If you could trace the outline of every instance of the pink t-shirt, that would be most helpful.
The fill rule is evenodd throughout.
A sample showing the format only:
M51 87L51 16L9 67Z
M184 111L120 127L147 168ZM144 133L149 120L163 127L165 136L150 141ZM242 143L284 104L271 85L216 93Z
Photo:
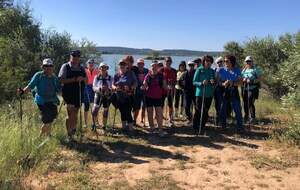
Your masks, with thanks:
M148 85L148 90L146 90L146 96L150 98L157 99L163 98L162 97L163 93L163 89L160 85L159 83L159 79L158 75L155 75L147 74L145 78L146 83L147 81L151 81L149 86Z

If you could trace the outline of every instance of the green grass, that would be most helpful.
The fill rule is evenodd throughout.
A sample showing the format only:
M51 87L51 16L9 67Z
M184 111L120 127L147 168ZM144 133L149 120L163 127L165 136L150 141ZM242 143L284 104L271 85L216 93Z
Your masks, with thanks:
M39 115L31 101L25 101L23 106L24 112L23 119L21 124L19 117L19 111L16 103L9 106L2 107L0 114L0 189L20 189L21 178L26 175L30 170L36 166L46 157L55 151L59 144L59 140L62 136L60 128L55 129L55 138L50 139L45 145L40 148L37 147L46 139L39 137L40 127Z

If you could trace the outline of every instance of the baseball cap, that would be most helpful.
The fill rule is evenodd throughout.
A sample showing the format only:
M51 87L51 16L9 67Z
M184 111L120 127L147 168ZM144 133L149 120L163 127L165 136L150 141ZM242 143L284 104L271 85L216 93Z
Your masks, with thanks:
M81 54L79 50L74 50L70 52L70 55L76 57L80 57Z
M53 62L50 58L47 58L43 60L42 65L43 66L53 66L54 65Z
M252 62L253 60L254 59L250 56L248 56L245 58L245 62L250 61Z
M144 65L144 60L145 59L141 58L137 60L137 63L143 63Z
M106 63L102 62L101 62L99 66L101 69L101 67L105 67L109 68L109 67Z

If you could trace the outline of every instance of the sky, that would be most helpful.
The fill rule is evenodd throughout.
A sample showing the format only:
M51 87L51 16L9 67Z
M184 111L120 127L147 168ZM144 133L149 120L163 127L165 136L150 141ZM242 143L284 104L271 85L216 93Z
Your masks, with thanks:
M86 38L94 42L99 46L117 46L137 48L150 48L158 50L165 49L182 49L216 51L222 50L225 43L233 40L242 43L253 37L263 37L270 35L276 37L287 32L296 33L300 28L300 0L30 0L35 18L42 23L42 27L46 29L54 29L60 32L66 31L72 35L72 39L77 40L82 38Z

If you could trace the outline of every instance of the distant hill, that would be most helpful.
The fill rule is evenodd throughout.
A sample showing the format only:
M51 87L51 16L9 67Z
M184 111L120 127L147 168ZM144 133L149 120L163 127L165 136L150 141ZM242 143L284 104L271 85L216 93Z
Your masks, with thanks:
M197 51L181 49L167 49L159 51L150 49L139 49L135 48L119 47L97 47L97 50L101 52L103 54L121 54L140 55L149 55L154 51L160 52L158 53L163 56L169 55L172 56L202 56L206 54L212 55L213 56L217 56L223 53L224 52L216 51Z

